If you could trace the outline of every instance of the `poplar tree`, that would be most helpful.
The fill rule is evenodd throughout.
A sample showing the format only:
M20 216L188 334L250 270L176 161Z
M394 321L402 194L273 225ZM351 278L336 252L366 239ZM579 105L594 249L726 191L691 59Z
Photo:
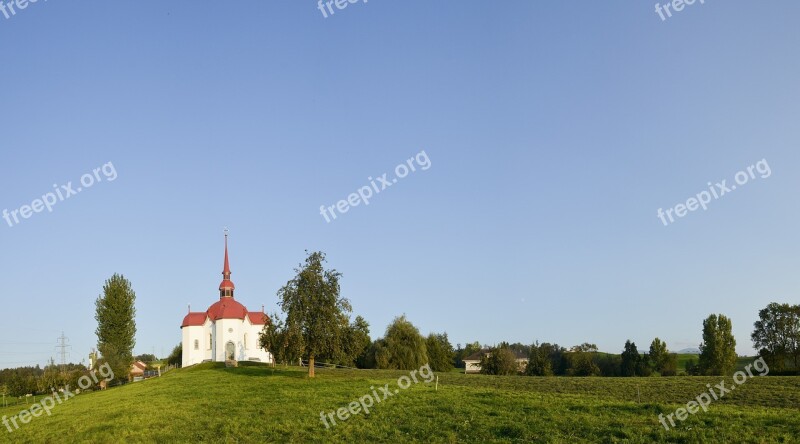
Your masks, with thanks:
M701 374L706 375L726 375L732 373L736 365L737 357L735 350L736 342L732 334L732 324L729 318L723 315L712 314L703 321L703 342L700 346L701 353L699 357L699 369Z
M129 373L133 360L132 352L135 345L136 324L135 319L135 301L136 297L130 282L121 275L115 274L103 285L103 293L96 301L96 311L95 318L98 323L96 333L98 340L98 348L104 361L108 363L118 381L124 381Z

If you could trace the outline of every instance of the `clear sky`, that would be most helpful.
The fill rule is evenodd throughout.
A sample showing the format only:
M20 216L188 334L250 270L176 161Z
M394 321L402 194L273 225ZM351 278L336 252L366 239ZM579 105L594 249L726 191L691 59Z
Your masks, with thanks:
M372 1L353 3L325 19L313 0L214 2L120 2L41 0L7 19L0 14L0 154L0 210L15 211L70 181L76 190L83 175L110 162L85 190L12 225L0 219L2 302L0 329L0 367L43 363L57 355L56 340L62 331L71 340L70 361L84 360L95 343L94 303L106 279L116 272L131 280L137 295L137 352L165 355L180 341L180 324L188 305L201 312L217 299L223 259L223 227L230 229L230 258L237 299L252 310L276 311L276 293L311 249L325 251L331 267L343 272L342 291L378 338L393 318L404 313L423 333L447 331L453 344L549 341L569 346L589 341L609 352L620 352L627 338L644 350L657 335L673 350L699 345L702 319L714 312L732 317L738 353L753 353L750 335L758 311L772 301L800 303L798 192L800 185L800 3L708 0L690 6L662 21L651 2L525 1ZM328 223L319 211L345 198L424 150L430 163ZM772 175L757 174L748 183L665 226L657 215L726 179L730 187L737 172L765 158Z

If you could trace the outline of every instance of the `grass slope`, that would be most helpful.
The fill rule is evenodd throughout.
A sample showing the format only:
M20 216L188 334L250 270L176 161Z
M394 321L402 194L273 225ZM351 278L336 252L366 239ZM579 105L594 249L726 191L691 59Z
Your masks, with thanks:
M320 412L338 409L388 383L392 391L397 387L397 378L409 372L365 370L319 370L317 379L307 379L303 368L274 369L258 366L227 369L217 364L205 364L170 372L165 376L100 392L81 394L52 409L52 416L38 417L14 432L0 431L0 442L70 443L77 442L380 442L794 442L800 434L800 378L766 377L749 380L730 394L712 404L708 412L700 412L670 431L663 430L656 416L670 413L722 379L718 377L636 378L569 378L497 377L448 373L439 374L439 390L421 382L374 406L369 414L358 414L328 430L320 422ZM2 415L14 415L21 409L17 407L0 409Z

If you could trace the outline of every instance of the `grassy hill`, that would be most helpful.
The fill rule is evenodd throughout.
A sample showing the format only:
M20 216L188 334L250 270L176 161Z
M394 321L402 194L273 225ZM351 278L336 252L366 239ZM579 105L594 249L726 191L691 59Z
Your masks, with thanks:
M800 378L768 377L750 379L730 394L712 404L708 412L699 412L668 432L658 423L658 413L668 414L706 390L706 384L718 384L722 378L565 378L500 377L439 373L439 389L421 381L404 390L398 389L398 378L410 372L395 371L319 369L317 379L306 379L306 368L274 369L256 365L229 370L217 364L206 364L170 372L165 376L100 392L79 395L52 409L52 416L39 416L12 433L0 432L0 442L241 442L476 442L481 441L522 442L791 442L800 436L800 421L796 406L800 404ZM320 411L331 412L377 390L387 384L392 395L371 408L369 414L359 413L327 430L321 421ZM21 406L0 409L1 416L17 414Z

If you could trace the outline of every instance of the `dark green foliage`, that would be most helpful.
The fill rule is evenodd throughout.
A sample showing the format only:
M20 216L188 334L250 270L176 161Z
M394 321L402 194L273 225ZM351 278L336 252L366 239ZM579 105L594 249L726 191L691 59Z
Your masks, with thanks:
M573 351L567 354L569 365L567 372L567 376L578 376L582 377L595 376L600 376L600 369L594 360L595 352L585 352L579 348L574 348Z
M167 364L174 366L180 366L182 363L182 343L179 343L172 351L167 359Z
M532 347L529 345L518 343L514 343L512 344L508 344L507 347L514 352L517 356L528 356Z
M349 366L355 366L359 368L365 368L368 360L367 354L372 342L371 341L368 322L362 316L356 316L354 322L350 324L347 333L347 339L345 347L346 352L345 357Z
M600 370L600 376L607 377L617 377L621 376L621 369L622 361L620 356L616 355L601 353L597 353L594 360Z
M651 376L653 372L648 354L641 354L638 362L636 368L636 376L645 376L643 377Z
M107 280L103 288L103 293L96 301L96 311L95 318L98 323L96 331L98 342L98 350L102 356L102 360L108 363L112 370L116 380L121 382L127 379L133 360L132 351L135 345L136 324L135 319L136 310L135 305L136 297L130 282L121 275L115 274Z
M528 356L528 362L525 370L525 374L531 376L553 376L553 369L551 357L551 349L548 344L539 344L538 342L531 346Z
M764 358L770 369L779 372L785 370L787 361L791 362L793 369L797 370L800 366L800 305L770 303L767 307L759 311L759 320L755 322L751 338L755 348L759 350L759 355Z
M157 359L154 354L142 354L134 357L135 362L136 361L140 361L146 363L150 363L158 360Z
M692 376L701 376L702 374L701 369L697 363L697 360L691 359L685 362L685 371L687 375Z
M491 348L488 356L483 356L481 360L481 373L489 375L515 375L521 372L520 366L517 362L515 353L509 348L507 344L501 344L499 347Z
M38 365L35 367L23 367L11 369L3 369L0 373L0 382L5 388L5 394L12 396L22 396L26 394L31 394L36 393L38 388L37 381L44 372Z
M735 350L736 342L732 334L732 324L729 318L723 315L711 314L703 323L703 342L700 346L701 353L699 359L699 373L705 375L727 375L733 372L736 364L736 354Z
M428 356L428 361L432 370L439 372L448 372L453 369L454 357L454 350L448 339L447 333L439 334L431 333L426 340L426 348Z
M660 372L661 376L677 376L678 366L677 354L671 353L667 355L665 361L662 365Z
M640 360L641 359L635 344L629 340L627 340L624 347L624 350L621 355L621 375L629 377L636 376Z
M650 363L652 365L652 369L663 376L665 368L667 367L670 359L666 344L665 342L656 337L651 343L649 351Z

